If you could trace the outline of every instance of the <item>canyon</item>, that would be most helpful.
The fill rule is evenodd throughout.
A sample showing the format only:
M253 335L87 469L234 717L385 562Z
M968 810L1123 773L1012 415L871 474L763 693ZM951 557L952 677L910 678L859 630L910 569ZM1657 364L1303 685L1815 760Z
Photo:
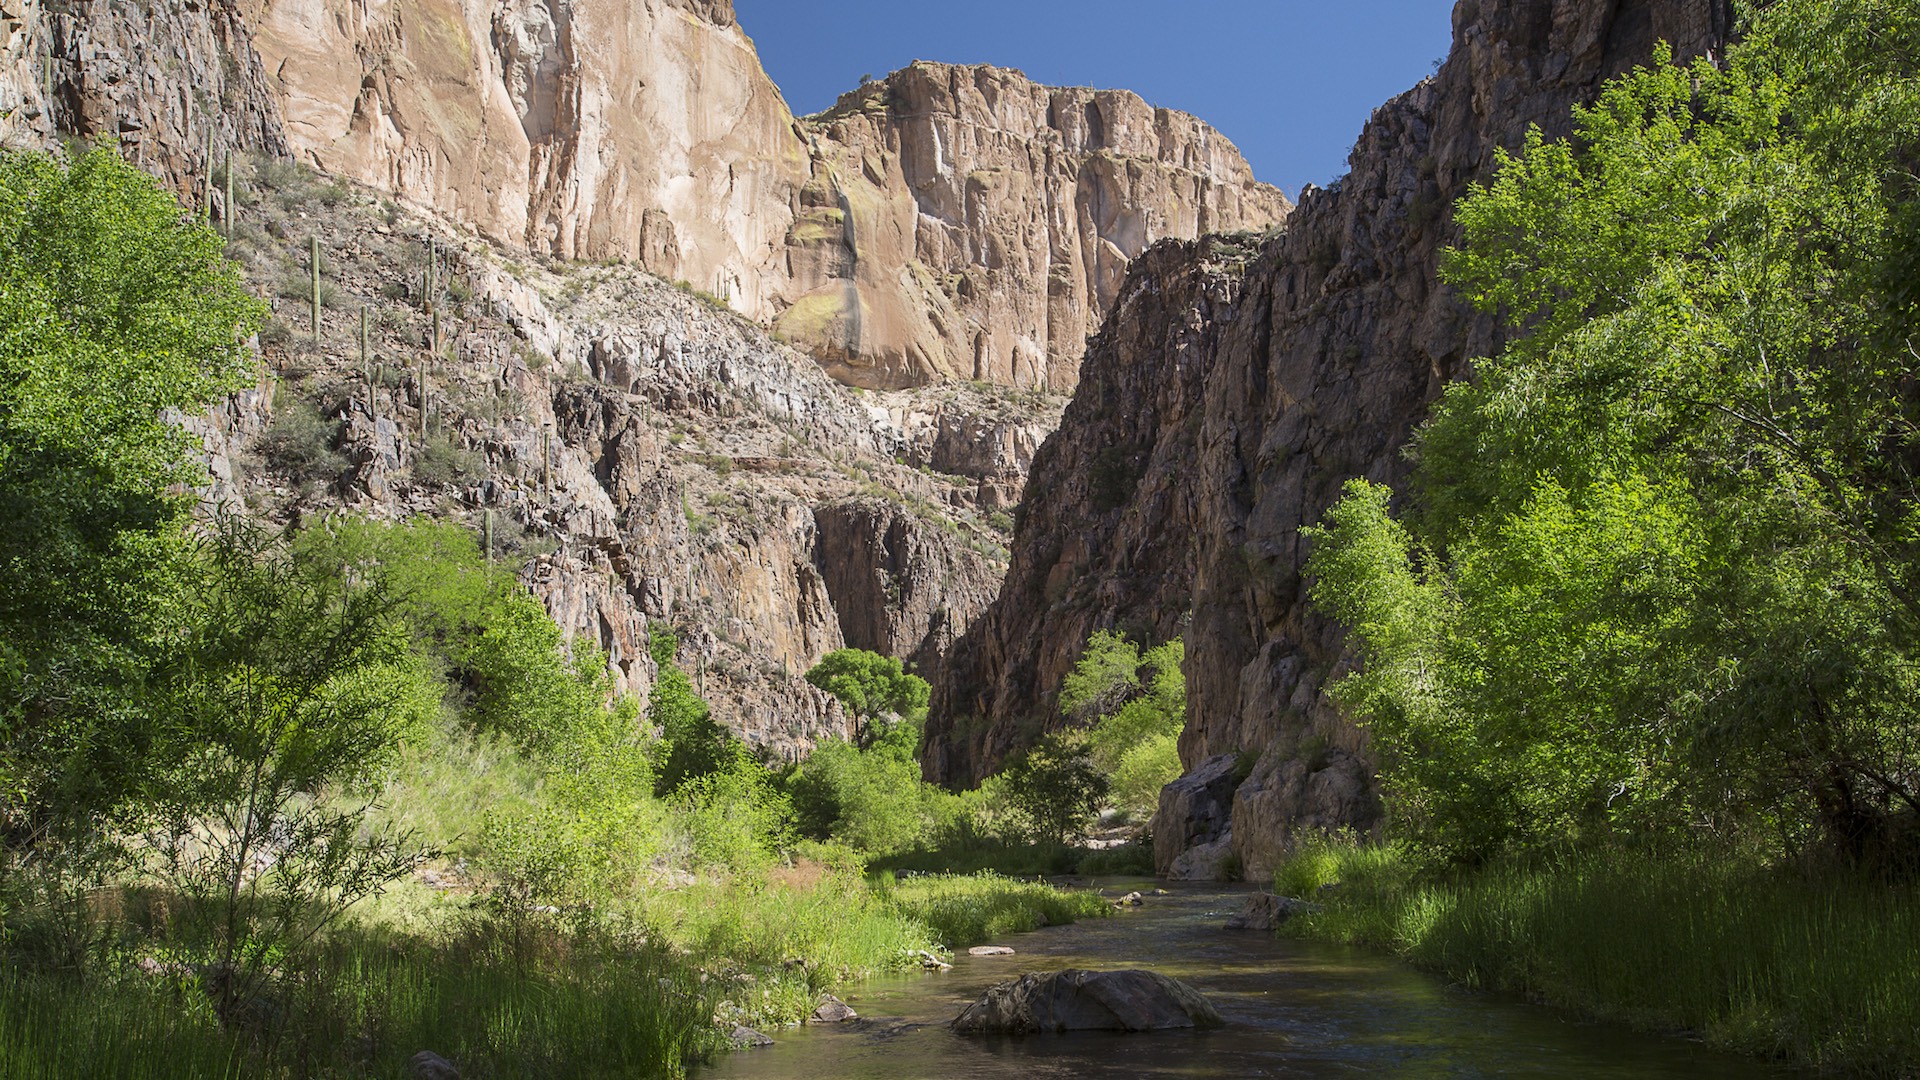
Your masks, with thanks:
M1352 476L1396 484L1410 468L1402 450L1442 388L1500 345L1501 327L1438 283L1439 252L1458 237L1450 221L1453 202L1492 175L1497 148L1516 149L1530 126L1566 135L1573 105L1590 99L1605 78L1651 59L1660 40L1684 58L1722 49L1732 29L1731 6L1713 0L1611 0L1605 3L1463 0L1454 7L1454 46L1434 76L1378 109L1360 136L1338 187L1304 192L1281 237L1166 242L1133 264L1112 315L1082 364L1080 390L1030 473L1027 502L1002 595L957 646L938 686L924 756L929 775L955 785L977 781L1046 728L1058 727L1057 689L1091 630L1117 627L1154 641L1185 635L1190 714L1179 748L1189 776L1166 790L1154 828L1157 870L1209 878L1236 866L1252 879L1269 873L1302 830L1374 830L1382 818L1364 731L1341 713L1323 689L1352 665L1339 628L1309 605L1301 576L1307 553L1299 529L1317 522Z
M928 777L959 787L978 781L1059 719L1053 695L1090 632L1115 627L1152 642L1185 635L1191 710L1180 753L1190 776L1168 789L1154 827L1158 869L1182 876L1267 872L1303 829L1374 829L1381 815L1365 737L1322 692L1350 665L1339 631L1305 602L1301 537L1351 476L1396 482L1408 468L1401 451L1441 388L1499 345L1500 329L1438 284L1438 253L1455 238L1450 206L1534 125L1563 135L1570 107L1668 40L1680 56L1716 51L1732 31L1721 0L1459 0L1451 52L1434 76L1375 111L1338 186L1286 200L1207 124L1122 92L1047 88L1007 69L921 63L855 89L819 117L794 118L726 0L508 1L205 0L152 6L0 0L0 146L108 139L232 234L250 280L273 304L262 386L198 421L216 477L209 495L291 522L346 509L395 519L425 513L489 530L567 631L606 650L629 691L651 685L645 629L658 619L685 629L682 658L733 729L789 758L849 725L840 708L799 677L823 652L851 643L911 660L936 684L923 761ZM316 236L332 296L313 327L299 283Z

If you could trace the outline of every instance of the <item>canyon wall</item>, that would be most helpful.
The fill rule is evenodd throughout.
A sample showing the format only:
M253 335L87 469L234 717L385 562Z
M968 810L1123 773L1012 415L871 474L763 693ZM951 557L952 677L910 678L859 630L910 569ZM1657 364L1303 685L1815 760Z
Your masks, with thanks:
M385 190L511 247L565 259L632 261L669 280L684 280L811 349L842 380L873 389L899 389L959 377L1070 393L1086 338L1098 325L1130 259L1159 238L1278 224L1290 206L1278 190L1258 183L1229 141L1191 116L1150 107L1129 92L1047 89L1005 69L920 64L849 94L823 117L796 122L724 0L515 0L502 4L472 0L241 0L297 154L317 167Z
M921 63L844 95L832 110L804 121L814 156L812 175L800 192L799 217L788 239L792 294L775 322L786 335L807 342L837 378L869 388L893 388L953 377L1070 394L1085 347L1114 300L1129 262L1159 239L1276 226L1292 207L1277 189L1258 183L1240 153L1218 132L1190 115L1152 107L1131 92L1046 88L1007 68Z
M653 625L672 626L682 637L679 659L727 727L775 755L795 758L822 738L851 733L841 705L802 679L824 653L856 643L914 662L935 678L943 649L993 596L1004 565L969 478L936 475L896 460L902 448L855 393L745 319L629 266L526 267L471 236L296 170L264 167L243 180L249 203L229 248L275 308L262 340L264 383L195 425L209 447L214 499L245 504L270 521L307 522L343 510L381 520L433 519L463 523L514 567L571 639L605 649L622 690L644 696L657 675L646 644ZM304 297L280 284L304 264L308 235L320 240L327 294L316 331ZM423 295L421 269L432 263L443 286Z
M1034 465L1001 598L959 644L937 692L925 759L928 775L956 785L977 780L1039 731L1061 724L1054 704L1060 682L1089 630L1113 625L1153 639L1184 631L1190 702L1180 755L1189 771L1241 752L1259 755L1250 776L1222 786L1218 766L1166 792L1155 828L1160 870L1207 875L1230 853L1251 877L1269 872L1299 828L1374 827L1379 815L1365 737L1326 700L1322 688L1348 665L1340 630L1307 605L1300 575L1306 554L1298 529L1319 519L1351 476L1398 484L1408 467L1401 450L1443 386L1499 346L1499 330L1436 281L1437 252L1457 238L1450 207L1473 183L1490 177L1496 147L1516 148L1532 123L1555 135L1569 131L1571 105L1591 98L1604 78L1646 61L1663 38L1683 57L1720 48L1730 33L1730 12L1720 0L1463 0L1455 7L1453 50L1435 76L1375 111L1336 190L1305 192L1283 235L1235 252L1216 242L1163 245L1134 264L1107 325L1086 358L1079 395Z

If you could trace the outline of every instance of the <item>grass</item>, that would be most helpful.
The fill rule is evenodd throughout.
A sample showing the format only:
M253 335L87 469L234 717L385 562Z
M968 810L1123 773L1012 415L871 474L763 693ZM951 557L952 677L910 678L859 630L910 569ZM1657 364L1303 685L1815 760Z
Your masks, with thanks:
M408 1076L407 1063L419 1050L430 1049L458 1065L466 1076L600 1077L613 1063L630 1076L677 1076L725 1046L711 1020L718 989L663 947L630 935L620 941L601 928L573 930L557 923L509 932L489 922L447 943L390 937L343 939L271 985L247 1017L222 1025L191 976L147 975L130 968L86 977L15 972L0 978L0 1080L63 1076L128 1078Z
M989 873L976 875L927 875L900 879L878 878L885 900L897 910L926 925L947 949L963 948L1009 934L1112 915L1111 903L1092 892L1064 891L1043 883L1020 881Z
M1275 887L1294 896L1335 879L1324 913L1288 923L1290 934L1389 947L1410 961L1476 988L1509 991L1644 1029L1693 1032L1722 1047L1819 1068L1892 1076L1915 1074L1920 1058L1920 888L1837 873L1818 877L1715 851L1593 853L1548 861L1499 863L1449 881L1421 878L1385 848L1310 844L1303 856L1280 868Z

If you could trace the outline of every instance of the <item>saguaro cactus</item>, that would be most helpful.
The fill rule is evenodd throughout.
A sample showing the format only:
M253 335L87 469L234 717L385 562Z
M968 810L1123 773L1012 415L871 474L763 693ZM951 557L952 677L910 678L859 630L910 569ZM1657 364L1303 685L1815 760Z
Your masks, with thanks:
M311 323L313 339L317 344L321 334L321 251L319 237L315 234L310 236L311 308Z

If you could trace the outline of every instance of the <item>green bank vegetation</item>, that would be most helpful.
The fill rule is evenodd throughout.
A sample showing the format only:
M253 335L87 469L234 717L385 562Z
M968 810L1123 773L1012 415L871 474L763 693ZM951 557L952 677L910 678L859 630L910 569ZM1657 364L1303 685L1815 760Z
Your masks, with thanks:
M281 531L199 503L206 477L195 440L170 418L197 414L257 377L246 341L266 315L221 256L221 240L142 173L99 150L69 162L36 154L0 154L0 540L0 1076L402 1076L413 1054L432 1049L475 1075L675 1075L727 1046L734 1025L778 1025L803 1018L828 988L988 934L1107 910L1099 899L996 878L869 877L864 859L898 843L885 828L859 832L863 792L830 776L834 751L784 776L721 727L681 667L675 634L651 627L652 689L644 703L616 693L605 655L568 643L540 603L455 523L382 524L338 515ZM864 769L909 759L925 697L897 670L842 656L820 674L824 685L858 703L863 745L838 752Z
M1176 743L1186 714L1182 643L1177 639L1142 652L1125 634L1103 631L1093 635L1063 686L1060 700L1065 726L1017 754L978 788L957 793L921 781L917 757L929 687L895 660L852 648L829 654L806 678L841 699L858 720L860 732L852 742L831 739L781 777L804 838L848 845L886 868L915 871L988 870L1020 874L1151 874L1150 837L1143 832L1163 786L1180 774ZM1138 835L1122 847L1093 851L1079 843L1103 819Z
M1920 643L1915 328L1920 325L1919 16L1911 6L1867 0L1785 0L1753 10L1724 65L1655 63L1612 82L1565 142L1534 135L1457 208L1465 243L1445 261L1445 278L1468 299L1508 320L1512 340L1446 393L1415 442L1413 478L1402 492L1356 480L1313 536L1313 600L1348 626L1366 664L1333 691L1372 731L1390 816L1388 848L1310 844L1279 875L1290 892L1339 882L1306 932L1387 944L1474 985L1499 986L1804 1062L1899 1073L1920 1064L1915 882L1920 870Z

